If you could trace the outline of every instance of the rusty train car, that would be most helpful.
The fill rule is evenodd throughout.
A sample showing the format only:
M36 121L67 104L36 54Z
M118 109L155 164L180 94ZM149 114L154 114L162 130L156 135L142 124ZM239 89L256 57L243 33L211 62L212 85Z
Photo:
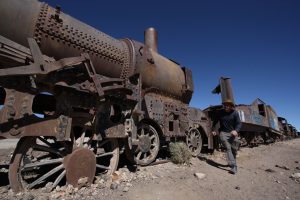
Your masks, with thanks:
M268 143L273 142L277 140L282 140L286 138L292 138L297 136L297 131L294 127L287 123L286 119L277 115L274 109L263 101L257 97L250 105L242 104L237 104L235 107L239 115L242 125L241 129L239 134L241 138L241 146L255 146L262 143ZM221 93L222 102L225 102L226 100L230 100L234 103L233 91L230 78L220 77L220 84L214 89L213 93ZM204 110L210 118L211 120L215 120L215 113L220 109L222 109L222 105L218 105L216 106L211 106L205 109Z
M279 128L285 138L285 139L289 139L294 138L300 135L299 134L299 133L295 127L288 123L288 121L284 118L282 117L278 117L279 124Z
M237 105L236 108L239 114L242 124L241 134L242 140L242 144L246 145L250 145L252 146L261 143L268 143L276 140L282 137L283 135L279 128L278 116L272 107L264 102L260 99L256 99L252 104L248 105Z
M0 112L0 138L20 138L12 158L9 169L9 179L11 187L14 191L39 187L49 181L53 182L53 188L64 181L75 186L80 177L88 177L89 182L93 181L95 174L103 174L110 175L117 168L121 149L125 149L127 157L132 161L141 165L147 165L155 160L161 146L173 140L184 139L194 157L200 153L202 146L213 148L213 139L210 133L210 121L202 110L188 106L193 93L192 72L186 67L180 65L158 53L157 33L153 27L145 30L145 39L143 43L126 38L116 39L88 25L81 22L62 12L60 7L53 8L47 4L33 0L1 0L0 8L0 100L2 104Z

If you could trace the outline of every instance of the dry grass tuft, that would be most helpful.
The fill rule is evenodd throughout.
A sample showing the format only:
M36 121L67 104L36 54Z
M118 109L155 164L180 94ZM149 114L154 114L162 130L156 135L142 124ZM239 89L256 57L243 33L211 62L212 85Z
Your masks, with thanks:
M173 163L178 164L190 164L190 160L192 156L187 146L184 142L176 142L174 143L170 143L169 148L170 153L171 155L171 159Z

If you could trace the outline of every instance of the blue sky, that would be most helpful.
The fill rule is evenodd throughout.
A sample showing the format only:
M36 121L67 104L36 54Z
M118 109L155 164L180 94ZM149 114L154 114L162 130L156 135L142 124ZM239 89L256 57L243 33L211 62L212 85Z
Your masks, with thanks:
M217 85L220 76L232 77L235 99L237 103L250 104L254 99L259 98L274 108L279 116L287 118L290 123L300 130L300 95L299 91L300 83L300 1L294 0L195 0L176 1L172 0L160 0L144 1L140 0L120 1L98 1L94 0L74 1L45 0L52 6L60 5L64 12L116 38L122 38L126 37L143 42L143 31L149 27L155 27L158 32L158 50L161 54L178 62L182 65L192 69L195 88L194 95L190 105L203 109L211 105L220 104L220 96L211 94L211 90Z

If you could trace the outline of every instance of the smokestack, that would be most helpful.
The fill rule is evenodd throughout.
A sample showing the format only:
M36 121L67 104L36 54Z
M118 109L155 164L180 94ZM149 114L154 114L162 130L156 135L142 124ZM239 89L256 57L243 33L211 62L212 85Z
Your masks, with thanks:
M154 28L150 27L151 28L146 29L144 33L144 41L145 45L154 51L157 52L158 49L157 44L158 39L157 32Z
M221 95L222 99L222 103L227 102L232 102L234 105L235 103L233 95L233 91L231 83L231 79L229 78L221 77L220 79Z

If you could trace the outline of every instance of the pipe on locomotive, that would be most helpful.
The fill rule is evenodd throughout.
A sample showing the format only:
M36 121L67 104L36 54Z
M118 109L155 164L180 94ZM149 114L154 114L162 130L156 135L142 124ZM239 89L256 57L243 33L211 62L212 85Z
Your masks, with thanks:
M146 29L144 33L144 41L145 45L154 51L157 52L158 48L158 38L157 31L153 28L152 27L147 29Z
M0 0L0 35L12 40L22 45L28 47L27 38L33 38L37 41L43 54L59 59L69 57L78 56L84 52L89 54L95 68L96 72L102 75L114 78L120 77L126 78L136 73L141 73L142 85L144 89L151 88L155 88L166 94L177 97L188 104L192 96L193 90L191 73L187 73L177 64L164 57L157 53L157 34L154 28L150 28L145 31L145 44L129 39L116 39L86 24L81 22L62 12L59 7L55 8L36 0ZM189 92L185 88L190 88Z

